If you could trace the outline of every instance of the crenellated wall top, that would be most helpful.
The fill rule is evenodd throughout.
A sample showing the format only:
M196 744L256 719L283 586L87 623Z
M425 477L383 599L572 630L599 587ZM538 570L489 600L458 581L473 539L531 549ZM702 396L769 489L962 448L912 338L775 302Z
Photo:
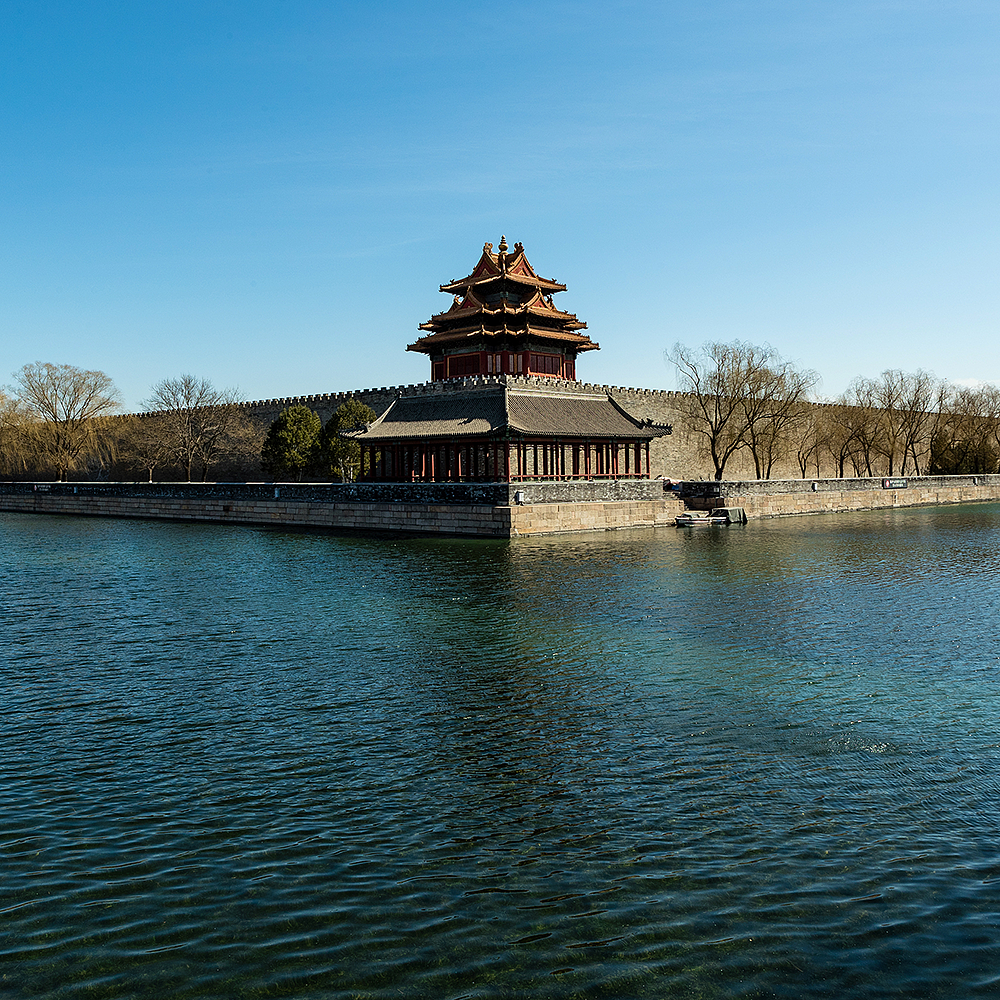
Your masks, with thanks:
M494 386L546 388L568 393L574 392L664 398L684 396L688 394L672 390L611 386L597 383L557 380L542 376L477 375L464 378L402 385L375 387L326 393L245 401L238 405L248 409L287 407L297 405L315 405L326 406L356 397L361 398L368 396L412 396L456 393Z

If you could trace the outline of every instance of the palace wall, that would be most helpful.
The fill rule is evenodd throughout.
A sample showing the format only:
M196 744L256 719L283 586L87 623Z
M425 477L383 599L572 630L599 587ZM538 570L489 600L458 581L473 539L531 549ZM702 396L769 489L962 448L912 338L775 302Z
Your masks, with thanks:
M561 392L608 393L629 414L637 420L672 426L672 433L655 439L650 444L651 476L677 480L710 479L714 473L711 460L699 453L699 436L691 431L680 405L685 394L676 391L609 386L593 383L555 380L537 376L501 376L474 376L463 379L364 389L344 392L252 401L242 404L251 417L265 428L286 408L295 405L304 405L317 412L324 423L337 408L349 399L355 398L369 406L380 416L400 396L443 394L460 391L464 392L501 383L544 391L548 389ZM726 478L747 479L754 477L753 461L747 453L738 453L726 464ZM776 478L793 478L801 475L793 457L775 467L772 474ZM810 474L832 476L836 471L828 461L818 473L813 468Z

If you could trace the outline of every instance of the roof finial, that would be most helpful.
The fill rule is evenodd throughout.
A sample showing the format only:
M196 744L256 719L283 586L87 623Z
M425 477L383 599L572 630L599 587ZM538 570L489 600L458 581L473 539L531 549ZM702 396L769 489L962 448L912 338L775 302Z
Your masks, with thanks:
M502 235L498 247L498 252L502 253L506 253L508 248L505 237L506 236Z

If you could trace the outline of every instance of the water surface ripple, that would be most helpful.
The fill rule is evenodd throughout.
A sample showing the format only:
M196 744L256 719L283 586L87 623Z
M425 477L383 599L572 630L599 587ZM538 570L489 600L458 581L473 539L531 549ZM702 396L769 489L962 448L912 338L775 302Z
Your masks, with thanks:
M1000 995L1000 729L996 713L1000 660L994 638L1000 602L1000 505L786 519L727 529L666 530L505 541L350 538L192 525L0 515L0 672L0 996L16 998L765 997L986 997Z

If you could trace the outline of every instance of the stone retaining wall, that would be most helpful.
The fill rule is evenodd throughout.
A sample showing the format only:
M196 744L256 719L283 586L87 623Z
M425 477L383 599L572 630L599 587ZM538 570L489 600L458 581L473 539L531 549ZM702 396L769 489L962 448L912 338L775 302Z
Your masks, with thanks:
M429 482L280 483L268 482L151 482L0 482L0 494L105 497L131 497L139 499L183 498L196 501L277 499L323 503L338 502L508 506L520 503L573 503L664 499L663 481L638 479L594 480L531 481L516 483L461 481Z
M749 518L960 503L1000 501L1000 475L916 477L902 479L790 480L771 480L711 483L684 483L681 491L688 509L707 510L721 506L743 506ZM706 497L697 493L717 493Z
M144 484L123 484L117 492L111 484L0 484L0 511L61 515L192 521L278 527L370 532L393 532L509 538L517 536L672 524L682 505L674 498L661 496L655 500L586 501L571 503L527 503L523 505L455 503L375 502L309 497L306 486L297 485L298 498L286 495L286 486L278 487L279 496L255 496L237 495L236 485L261 487L265 484L182 484L192 488L170 495L158 483L143 491Z
M533 504L503 508L510 511L511 536L561 533L565 532L614 530L637 527L674 526L674 518L683 511L679 502L668 498L655 501L635 501L541 504Z
M704 511L718 506L743 507L750 518L958 503L1000 501L1000 475L909 478L904 488L882 480L755 481L683 484L684 501L654 481L512 484L209 484L0 483L0 511L112 517L165 519L355 531L422 533L498 537L667 525L686 508ZM512 502L521 488L525 493L523 505Z

